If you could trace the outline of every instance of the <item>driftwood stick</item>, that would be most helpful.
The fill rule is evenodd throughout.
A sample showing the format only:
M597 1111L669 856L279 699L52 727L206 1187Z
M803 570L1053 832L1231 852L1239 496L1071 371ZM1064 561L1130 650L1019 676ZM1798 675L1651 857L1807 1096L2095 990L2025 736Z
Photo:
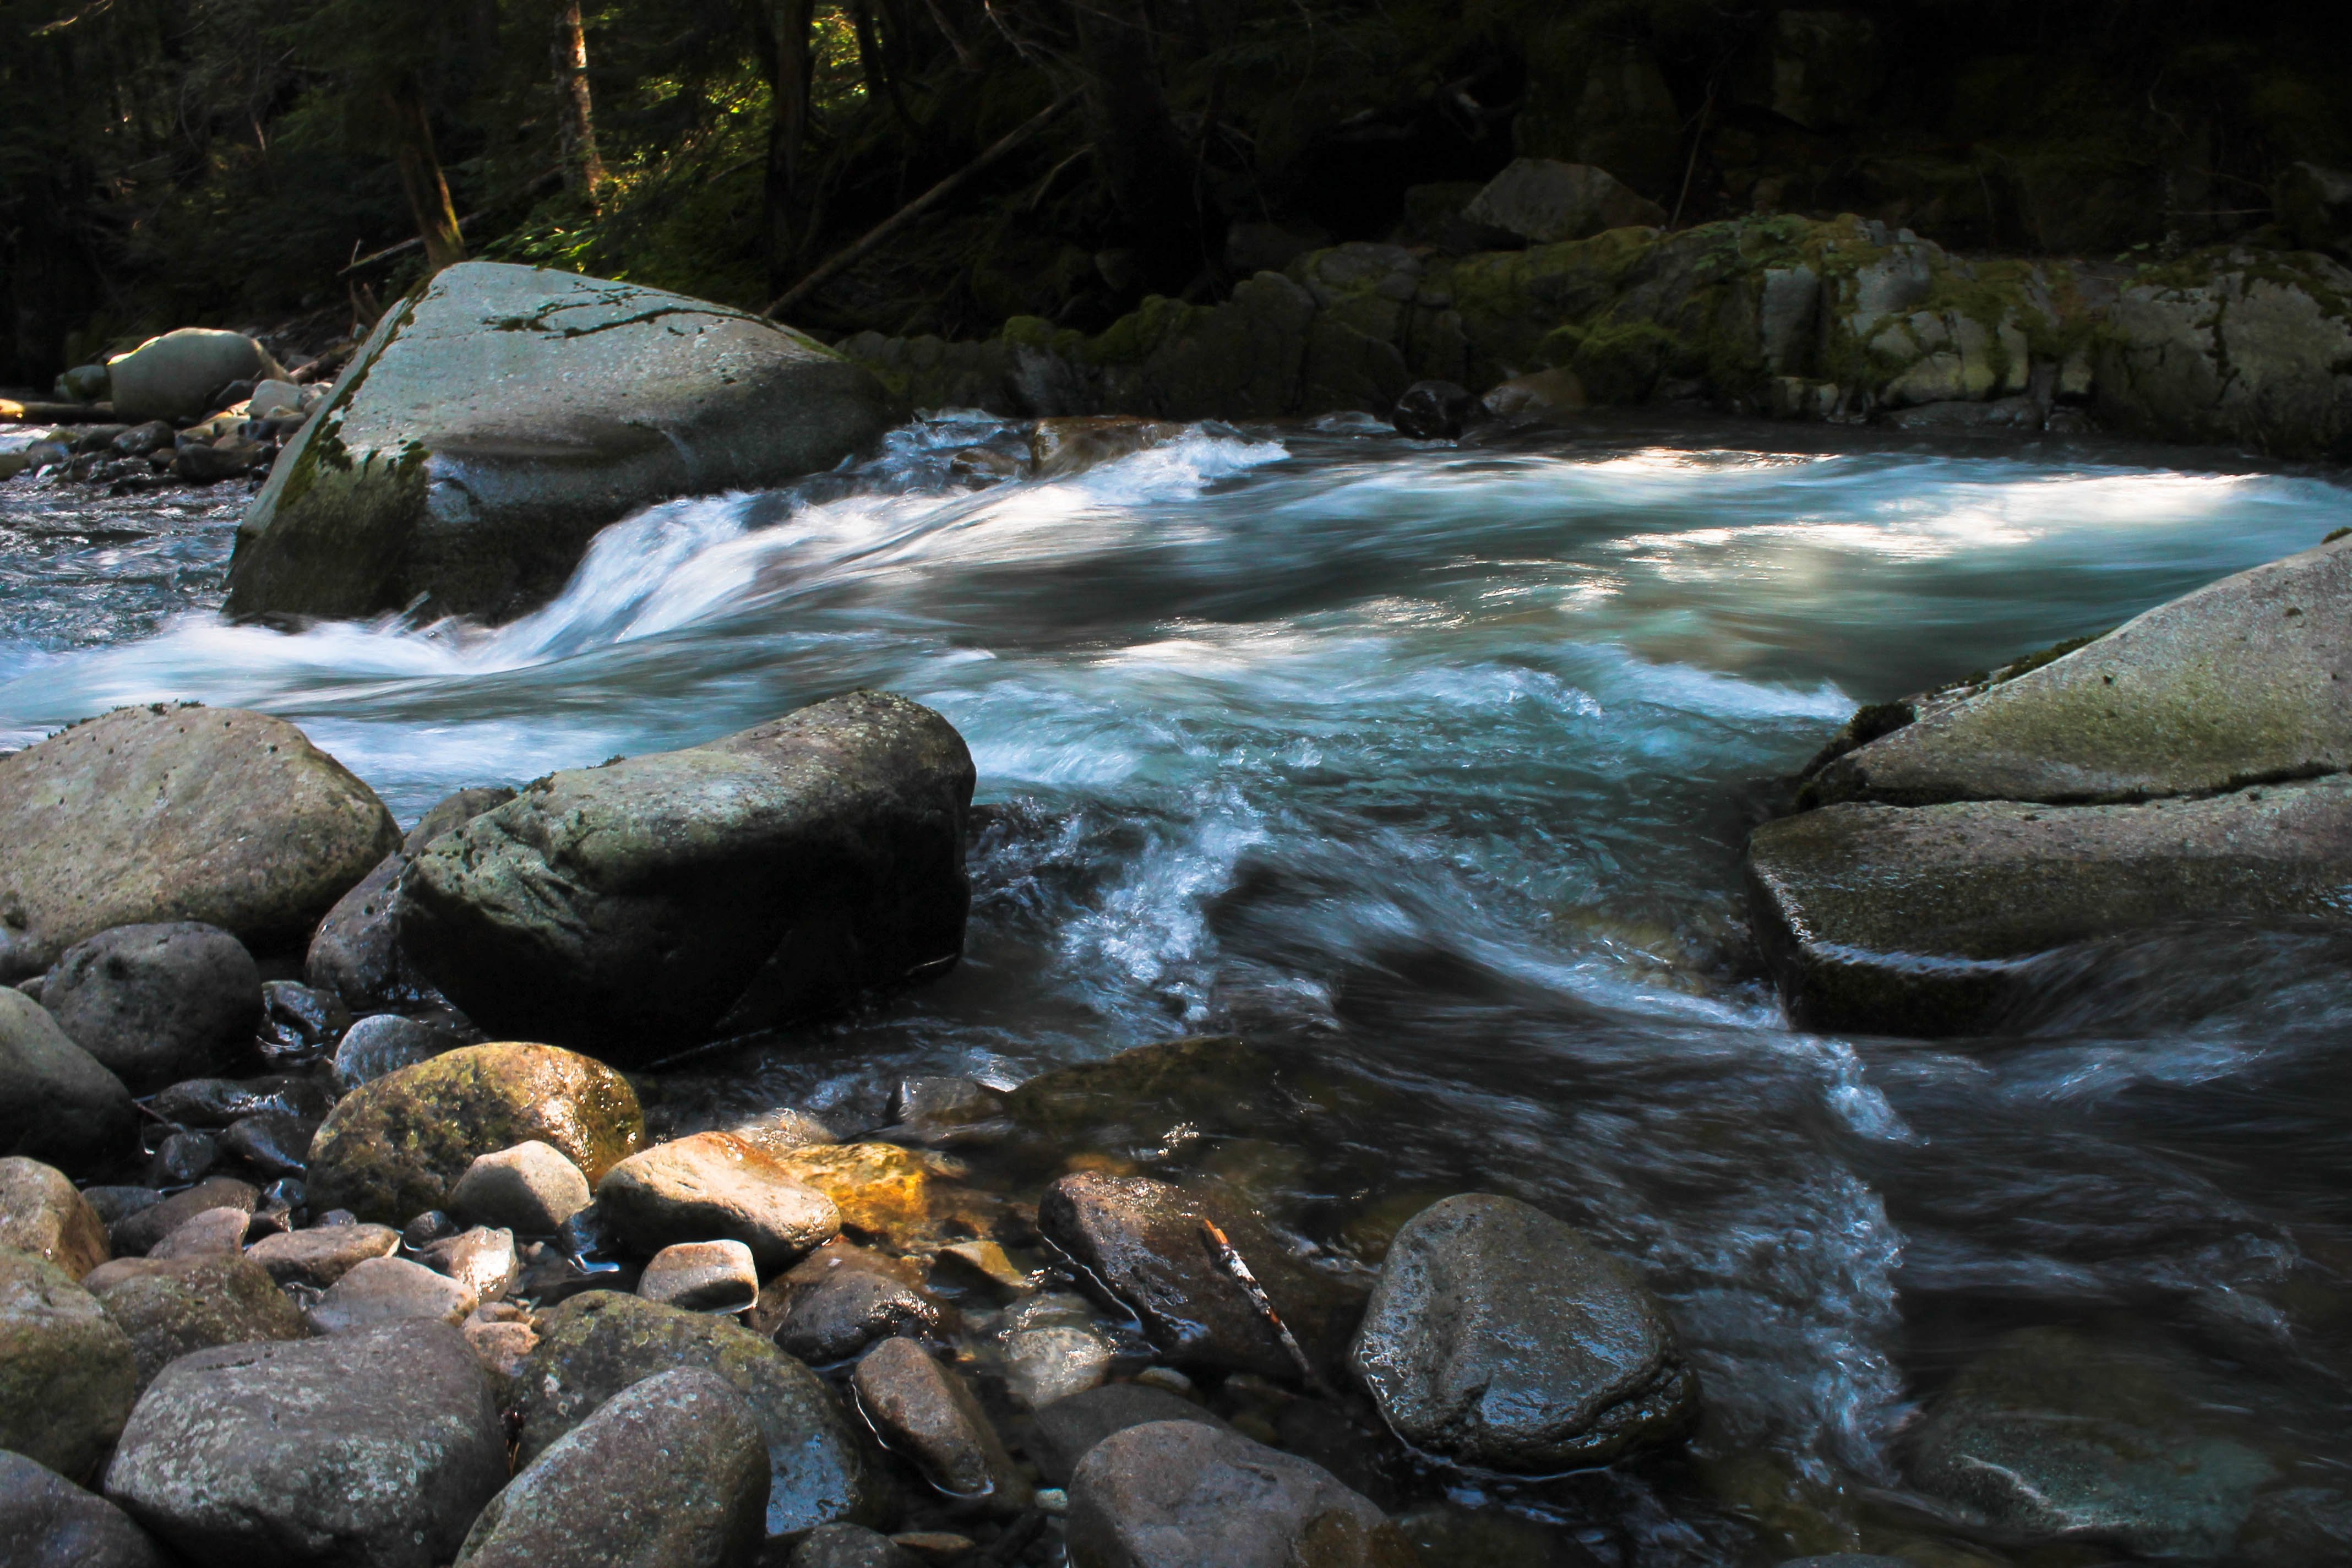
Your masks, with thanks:
M1066 94L992 144L965 166L940 181L849 246L824 261L765 308L761 314L773 318L797 303L853 262L865 256L903 226L1055 119L1075 100L1076 93Z

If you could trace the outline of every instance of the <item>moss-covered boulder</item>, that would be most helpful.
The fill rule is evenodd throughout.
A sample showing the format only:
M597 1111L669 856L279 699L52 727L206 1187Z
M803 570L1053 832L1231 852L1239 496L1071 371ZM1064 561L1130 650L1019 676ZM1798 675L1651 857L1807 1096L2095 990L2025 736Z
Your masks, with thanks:
M614 1292L593 1291L571 1298L545 1317L541 1340L512 1383L520 1426L519 1463L526 1467L617 1394L647 1378L682 1366L716 1373L749 1404L767 1446L772 1477L764 1528L771 1542L838 1518L874 1522L880 1502L879 1479L871 1470L835 1397L816 1375L768 1341L721 1317L683 1310Z
M282 455L240 529L227 596L230 614L348 617L404 609L506 618L548 598L566 581L595 531L639 507L675 496L772 485L831 466L887 428L899 411L874 375L795 331L745 312L657 289L520 266L472 261L442 270L418 296L389 310L327 402Z
M27 1456L69 1478L83 1479L121 1432L134 1400L138 1373L131 1343L93 1297L53 1265L31 1255L0 1247L0 1447Z
M476 1157L534 1140L555 1147L593 1181L644 1145L644 1119L635 1093L622 1076L590 1058L546 1045L503 1041L455 1050L373 1080L342 1100L318 1130L310 1150L310 1197L314 1208L345 1207L364 1219L400 1226L421 1211L446 1207L451 1191Z
M158 705L119 710L0 760L0 981L45 970L66 948L110 927L161 921L199 921L225 929L257 952L299 944L337 900L399 844L398 826L371 789L285 721L239 710Z

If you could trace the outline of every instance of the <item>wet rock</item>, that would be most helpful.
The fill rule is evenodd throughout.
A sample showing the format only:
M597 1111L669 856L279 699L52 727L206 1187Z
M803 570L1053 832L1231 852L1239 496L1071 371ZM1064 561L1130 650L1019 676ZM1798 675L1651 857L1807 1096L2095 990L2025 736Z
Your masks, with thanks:
M175 442L176 431L168 421L157 419L125 427L110 443L111 448L117 455L127 458L144 457L159 451L168 453Z
M235 1208L250 1215L259 1204L260 1194L252 1184L231 1178L215 1176L200 1183L196 1186L131 1213L110 1227L111 1246L118 1256L142 1256L185 1222L212 1209Z
M107 367L110 400L118 416L128 421L162 420L185 425L219 409L223 393L236 382L254 383L277 374L278 367L257 341L244 334L205 328L182 328L148 340L137 349L110 362Z
M118 926L67 949L40 993L40 1002L69 1037L137 1093L230 1068L252 1052L254 1027L261 1017L261 975L245 944L216 926L180 921L158 926Z
M1132 1048L1100 1061L1054 1069L1025 1081L1006 1097L1013 1119L1033 1143L1057 1155L1070 1148L1151 1146L1163 1142L1174 1127L1186 1122L1200 1130L1229 1131L1275 1093L1279 1078L1276 1063L1265 1053L1232 1036L1198 1037Z
M566 1155L592 1182L640 1147L643 1138L643 1115L625 1079L592 1058L547 1046L506 1042L460 1048L369 1082L341 1100L320 1129L310 1150L310 1192L315 1207L346 1206L363 1218L400 1223L422 1210L446 1207L452 1188L476 1157L529 1141L544 1142Z
M896 1545L888 1537L859 1525L833 1522L814 1530L794 1548L787 1568L917 1568L921 1560Z
M1211 1561L1229 1568L1286 1568L1309 1563L1332 1568L1407 1568L1416 1561L1411 1547L1375 1505L1315 1464L1190 1419L1133 1426L1102 1439L1079 1463L1069 1488L1068 1547L1072 1568L1171 1568Z
M1678 1438L1697 1415L1698 1383L1676 1350L1671 1326L1643 1285L1571 1227L1514 1198L1475 1193L1442 1200L1406 1224L1389 1252L1351 1352L1354 1368L1396 1433L1419 1449L1484 1468L1537 1474L1607 1462L1622 1454Z
M1012 1514L1030 1506L1031 1489L964 1382L913 1341L891 1337L879 1342L858 1363L851 1382L860 1408L886 1445L909 1458L934 1487L960 1500L984 1502L990 1511Z
M1136 1383L1116 1383L1096 1387L1038 1407L1029 1450L1043 1475L1056 1485L1067 1482L1085 1456L1111 1434L1155 1422L1193 1421L1227 1433L1234 1429L1222 1418L1176 1394Z
M163 1194L159 1190L146 1186L100 1184L82 1189L81 1194L110 1232L115 1223L163 1201Z
M300 1286L318 1290L327 1290L360 1262L391 1257L401 1244L399 1233L379 1224L319 1226L268 1237L254 1242L245 1256L264 1268L278 1286Z
M150 1106L163 1120L195 1128L225 1129L242 1118L278 1113L316 1122L330 1110L333 1099L313 1080L295 1075L271 1074L247 1079L205 1079L177 1082L156 1094Z
M268 463L275 456L274 447L247 437L231 435L209 443L193 442L181 445L174 453L172 469L178 477L199 484L240 477Z
M514 1287L520 1276L520 1261L511 1230L477 1226L421 1248L417 1260L470 1290L480 1303L502 1300Z
M782 1154L813 1145L828 1145L841 1142L831 1127L814 1114L796 1107L780 1106L752 1120L728 1129L733 1135L771 1154Z
M1418 382L1407 388L1391 413L1391 422L1400 434L1417 439L1454 439L1461 435L1467 421L1481 409L1479 400L1466 389L1454 383L1432 380Z
M698 1133L638 1152L614 1165L597 1184L597 1210L616 1237L641 1252L653 1252L677 1242L715 1238L738 1240L749 1247L762 1272L785 1267L835 1235L842 1218L831 1198L793 1179L777 1161L727 1133Z
M421 1568L450 1559L480 1510L507 1480L506 1447L487 1377L457 1331L437 1322L406 1322L364 1333L199 1351L170 1363L142 1399L106 1475L106 1495L173 1548L200 1561L263 1563L330 1568Z
M403 947L454 1004L489 1028L530 1029L623 1063L841 1005L861 990L940 973L959 957L969 896L961 845L974 773L961 738L940 715L898 697L857 691L698 747L558 773L425 848L400 887L396 916Z
M263 985L263 1016L258 1033L264 1053L278 1060L309 1060L331 1049L352 1023L352 1016L335 993L289 980L274 980Z
M1035 478L1049 479L1071 476L1181 437L1190 427L1181 423L1114 416L1080 416L1040 419L1034 423L1030 438L1031 470Z
M1034 1410L1095 1387L1108 1375L1117 1347L1098 1327L1084 1299L1061 1292L1023 1297L1006 1307L998 1323L1007 1394L1016 1405Z
M1602 168L1541 158L1519 158L1494 178L1465 209L1465 216L1472 222L1539 244L1580 239L1611 228L1664 226L1668 216L1662 207L1629 189Z
M566 1154L547 1143L532 1140L476 1157L451 1189L449 1204L452 1212L474 1223L505 1227L521 1236L552 1235L591 1203L593 1195L586 1177Z
M721 1241L676 1244L663 1248L648 1261L638 1283L637 1293L649 1300L687 1310L732 1314L751 1308L760 1296L760 1281L751 1249L740 1241Z
M1932 1407L1917 1432L1911 1471L1917 1483L2004 1529L2122 1548L2137 1555L2202 1560L2221 1555L2249 1517L2256 1493L2276 1475L2268 1459L2214 1424L2200 1408L2194 1375L2164 1356L2119 1351L2063 1329L2040 1328L2016 1332L1965 1369Z
M2017 961L2069 943L2183 922L2343 921L2339 889L2352 881L2352 780L2334 778L2199 799L2160 800L2136 805L2052 806L2002 800L1911 807L1839 804L1763 826L1750 838L1748 865L1749 905L1756 931L1792 1015L1805 1027L1931 1037L1976 1031L1998 1017L2021 981Z
M839 1405L815 1375L772 1344L726 1319L664 1307L636 1297L600 1290L572 1297L543 1318L541 1341L514 1383L522 1463L527 1465L613 1396L647 1376L679 1366L698 1366L718 1373L750 1403L766 1440L772 1478L765 1528L770 1541L835 1519L869 1517L879 1497Z
M877 1339L898 1334L929 1335L954 1318L951 1310L922 1287L917 1268L906 1262L835 1237L772 1282L762 1295L752 1326L772 1329L778 1344L793 1356L820 1366L846 1360Z
M706 1370L680 1369L647 1378L606 1402L592 1416L545 1450L482 1511L457 1560L460 1568L535 1568L569 1563L629 1564L635 1568L750 1568L762 1548L769 1475L764 1436L746 1403L726 1381Z
M1998 799L2061 804L2212 794L2266 780L2294 780L2352 767L2352 542L2342 540L2239 574L2163 605L2062 657L1921 713L1918 719L1828 763L1814 781L1818 799L1909 805Z
M333 995L354 1013L410 1004L422 996L424 984L413 972L400 951L392 910L394 892L412 858L405 851L396 850L386 856L334 902L313 932L305 954L304 979L310 986Z
M119 710L0 760L0 885L10 892L6 924L0 928L0 980L47 968L67 948L110 928L144 922L194 921L223 928L252 950L273 950L302 942L329 907L396 843L397 826L373 792L284 721L235 710L156 707Z
M936 1176L963 1168L942 1157L877 1142L824 1146L809 1145L777 1155L777 1164L793 1179L826 1195L837 1206L844 1229L906 1254L937 1246L941 1204Z
M220 1162L222 1154L219 1140L208 1132L184 1131L170 1134L158 1145L148 1162L146 1179L160 1187L184 1187L203 1180Z
M394 1257L365 1258L347 1270L310 1310L307 1317L313 1332L328 1335L352 1334L406 1321L436 1321L455 1326L478 1306L478 1295L464 1281L440 1274L424 1265Z
M442 270L416 300L386 316L281 462L240 530L227 605L234 616L288 614L343 618L403 609L427 595L430 615L509 618L557 592L599 530L649 503L682 495L766 487L829 468L894 425L901 414L873 375L794 331L753 316L657 289L513 265L473 261Z
M160 1259L185 1258L240 1255L250 1222L251 1211L236 1207L219 1207L197 1213L178 1226L148 1249L148 1257Z
M135 1260L135 1270L109 1280L94 1276L86 1283L107 1314L128 1336L134 1354L140 1389L143 1392L168 1363L192 1352L226 1344L300 1339L307 1332L301 1314L260 1265L240 1256Z
M106 1230L99 1215L63 1173L32 1159L0 1156L0 1248L12 1248L52 1263L69 1279L79 1279L111 1256Z
M1205 1371L1248 1371L1276 1379L1297 1380L1303 1368L1249 1293L1218 1261L1203 1221L1223 1230L1311 1359L1328 1334L1318 1290L1254 1215L1241 1206L1149 1178L1080 1173L1056 1180L1039 1205L1038 1228L1077 1265L1089 1287L1106 1292L1110 1305L1135 1313L1147 1337L1175 1366Z
M137 1373L132 1344L92 1296L52 1264L29 1255L0 1249L0 1445L70 1477L85 1476L120 1433L134 1399Z
M220 1148L267 1175L276 1177L302 1175L306 1172L308 1152L318 1124L312 1120L284 1112L267 1112L237 1120L221 1136Z
M167 1568L166 1560L152 1538L115 1506L25 1456L0 1450L0 1542L6 1542L8 1568Z
M0 1151L82 1170L134 1151L137 1111L128 1089L110 1071L69 1038L41 1005L11 987L0 986Z
M439 1020L413 1018L394 1014L379 1014L360 1019L341 1037L333 1057L332 1069L337 1085L347 1093L365 1083L466 1045L465 1036Z

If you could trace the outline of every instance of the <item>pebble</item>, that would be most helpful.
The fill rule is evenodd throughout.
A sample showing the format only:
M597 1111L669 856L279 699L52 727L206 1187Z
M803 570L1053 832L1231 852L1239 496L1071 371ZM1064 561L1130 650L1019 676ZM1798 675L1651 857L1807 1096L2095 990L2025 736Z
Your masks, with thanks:
M0 1157L0 1247L29 1254L53 1264L70 1279L79 1279L110 1258L110 1250L105 1228L98 1214L65 1174L49 1165L20 1156Z
M511 1230L477 1226L420 1249L417 1261L471 1290L478 1303L500 1300L512 1289L520 1276L521 1265Z
M250 1246L246 1257L263 1267L280 1287L299 1286L325 1291L362 1261L392 1256L400 1246L400 1234L384 1226L351 1224L336 1226L323 1224L262 1238Z
M760 1295L759 1277L750 1247L740 1241L723 1240L674 1244L659 1250L646 1265L637 1285L637 1293L648 1300L688 1310L726 1313L741 1312L755 1304Z
M775 1158L729 1134L706 1131L656 1146L617 1163L596 1185L596 1207L614 1234L629 1246L648 1253L678 1241L728 1238L744 1242L764 1271L786 1267L839 1232L843 1218L830 1197L793 1179Z
M530 1141L475 1158L457 1183L450 1194L450 1208L473 1223L503 1226L520 1236L551 1236L591 1203L593 1194L584 1174L561 1152L545 1142Z
M269 1074L244 1080L221 1078L194 1079L174 1083L157 1093L150 1103L157 1115L169 1121L197 1129L224 1129L239 1119L277 1111L315 1122L325 1115L332 1099L313 1080L295 1075Z
M795 1107L781 1106L729 1130L732 1134L767 1152L777 1155L814 1145L831 1145L840 1141L829 1126L814 1114Z
M903 1333L931 1334L953 1321L953 1311L920 1285L919 1271L909 1263L835 1237L770 1284L752 1320L753 1328L772 1332L778 1343L790 1353L814 1364L825 1365L846 1360L877 1339Z
M386 1257L369 1258L356 1264L341 1276L310 1310L307 1317L314 1332L326 1335L351 1334L408 1320L436 1321L453 1325L475 1310L479 1299L468 1286L407 1259Z
M166 1135L149 1160L146 1175L158 1187L184 1187L204 1179L220 1161L220 1141L209 1132L184 1131Z
M1031 1488L1003 1447L1001 1438L961 1378L910 1339L891 1338L880 1342L858 1363L851 1381L859 1408L886 1445L911 1458L933 1486L957 1500L983 1504L991 1512L1014 1515L1029 1506Z

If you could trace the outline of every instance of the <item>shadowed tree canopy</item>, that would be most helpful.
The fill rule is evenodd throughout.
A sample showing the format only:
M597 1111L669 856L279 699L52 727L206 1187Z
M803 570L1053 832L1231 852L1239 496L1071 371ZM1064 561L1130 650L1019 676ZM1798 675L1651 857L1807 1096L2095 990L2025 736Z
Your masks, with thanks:
M1864 212L1963 247L2107 256L2279 236L2275 194L2296 163L2352 166L2352 102L2338 87L2352 58L2332 6L2110 0L1912 0L1786 5L1765 0L0 0L0 384L32 385L145 331L192 322L249 326L310 314L347 325L460 255L532 261L643 281L757 309L944 180L953 183L867 251L793 296L791 319L813 330L984 334L1016 314L1095 330L1152 293L1206 300L1305 247L1352 240L1457 246L1483 242L1459 217L1468 195L1517 155L1600 163L1686 223L1746 211Z

